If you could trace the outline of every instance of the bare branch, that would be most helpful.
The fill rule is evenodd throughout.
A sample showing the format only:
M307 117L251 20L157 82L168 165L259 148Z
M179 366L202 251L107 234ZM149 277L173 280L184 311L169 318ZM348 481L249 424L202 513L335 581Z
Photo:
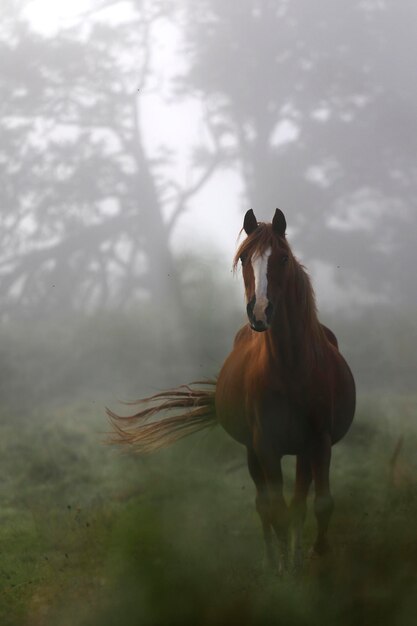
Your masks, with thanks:
M210 178L216 169L222 161L221 157L215 157L196 182L190 187L187 190L180 192L174 209L167 223L167 228L168 232L171 232L181 214L187 210L187 203L204 185Z

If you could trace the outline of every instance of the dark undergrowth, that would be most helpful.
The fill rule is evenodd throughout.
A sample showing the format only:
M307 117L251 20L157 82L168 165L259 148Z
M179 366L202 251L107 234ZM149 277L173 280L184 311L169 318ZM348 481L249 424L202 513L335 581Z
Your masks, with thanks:
M1 506L0 621L1 625L96 626L261 624L333 625L414 624L417 611L417 489L415 460L417 399L412 396L386 399L361 398L355 428L334 450L332 482L336 504L330 534L333 551L322 560L309 560L306 555L314 537L315 525L311 502L304 535L305 564L300 575L279 577L265 568L260 528L253 502L255 493L245 468L243 450L218 428L186 440L171 449L142 459L101 444L107 426L102 411L93 406L73 406L23 417L3 414L0 429ZM392 476L390 460L400 435L404 435L404 443ZM288 496L292 487L294 459L284 461Z

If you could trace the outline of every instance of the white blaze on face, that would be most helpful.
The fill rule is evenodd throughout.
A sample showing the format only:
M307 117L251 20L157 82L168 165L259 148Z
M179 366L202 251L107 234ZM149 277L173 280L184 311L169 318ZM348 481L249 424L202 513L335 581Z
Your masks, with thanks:
M255 286L255 297L256 299L254 309L254 315L256 320L266 322L265 310L268 304L267 291L268 284L267 273L268 261L271 254L271 248L268 248L263 255L260 255L252 259L252 266L254 274Z

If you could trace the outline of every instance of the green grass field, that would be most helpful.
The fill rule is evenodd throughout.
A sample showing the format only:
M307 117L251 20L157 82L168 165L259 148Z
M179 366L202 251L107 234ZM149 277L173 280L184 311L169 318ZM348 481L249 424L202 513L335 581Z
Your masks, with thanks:
M344 442L334 448L332 484L336 505L330 532L333 553L320 562L306 559L302 575L279 578L265 568L260 527L254 507L254 489L244 464L244 451L219 428L187 439L173 448L143 459L102 444L107 426L102 408L92 404L50 408L22 416L3 412L0 429L1 505L0 624L39 626L109 625L234 624L366 625L377 624L413 625L417 620L417 468L415 461L417 446L417 397L360 398L355 427ZM399 461L401 471L395 486L391 481L389 461L401 433L405 438ZM306 554L314 536L315 522L310 508L303 539ZM291 490L294 460L289 458L284 461L288 495Z

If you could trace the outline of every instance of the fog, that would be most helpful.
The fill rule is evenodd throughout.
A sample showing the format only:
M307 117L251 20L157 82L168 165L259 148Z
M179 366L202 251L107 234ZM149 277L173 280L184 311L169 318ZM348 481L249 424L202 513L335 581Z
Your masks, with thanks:
M1 161L2 165L0 283L3 324L23 325L25 332L38 323L68 328L81 318L91 320L106 314L147 318L146 327L162 326L178 339L177 351L186 342L204 342L211 332L229 342L243 317L241 278L230 275L231 261L245 210L252 206L259 220L270 220L277 205L286 213L289 239L313 278L321 317L343 334L347 322L362 319L374 328L383 319L380 342L406 325L407 346L415 333L416 141L416 90L412 63L417 47L412 27L417 8L410 2L355 2L343 7L323 1L311 8L300 2L126 2L52 3L41 1L3 3L1 37ZM360 322L346 339L348 353L353 353ZM195 338L191 338L189 316L200 316ZM236 321L227 325L227 311L235 310ZM214 357L221 361L227 346ZM156 330L154 342L163 341ZM209 330L215 316L219 323Z
M53 432L63 432L63 450L70 451L73 434L66 431L74 421L81 448L87 431L92 451L107 426L103 408L173 385L216 375L246 314L241 276L232 272L232 261L246 210L252 207L259 221L270 221L277 206L286 213L289 242L313 279L320 319L333 329L356 377L360 403L401 398L402 413L415 425L415 375L417 364L416 248L417 218L417 85L415 73L417 5L410 0L356 0L351 2L280 0L84 0L2 0L0 32L0 373L1 411L6 440L9 434L17 451L21 424L38 424L41 433L49 419ZM17 456L11 456L6 474L13 476ZM36 461L37 469L50 462Z

